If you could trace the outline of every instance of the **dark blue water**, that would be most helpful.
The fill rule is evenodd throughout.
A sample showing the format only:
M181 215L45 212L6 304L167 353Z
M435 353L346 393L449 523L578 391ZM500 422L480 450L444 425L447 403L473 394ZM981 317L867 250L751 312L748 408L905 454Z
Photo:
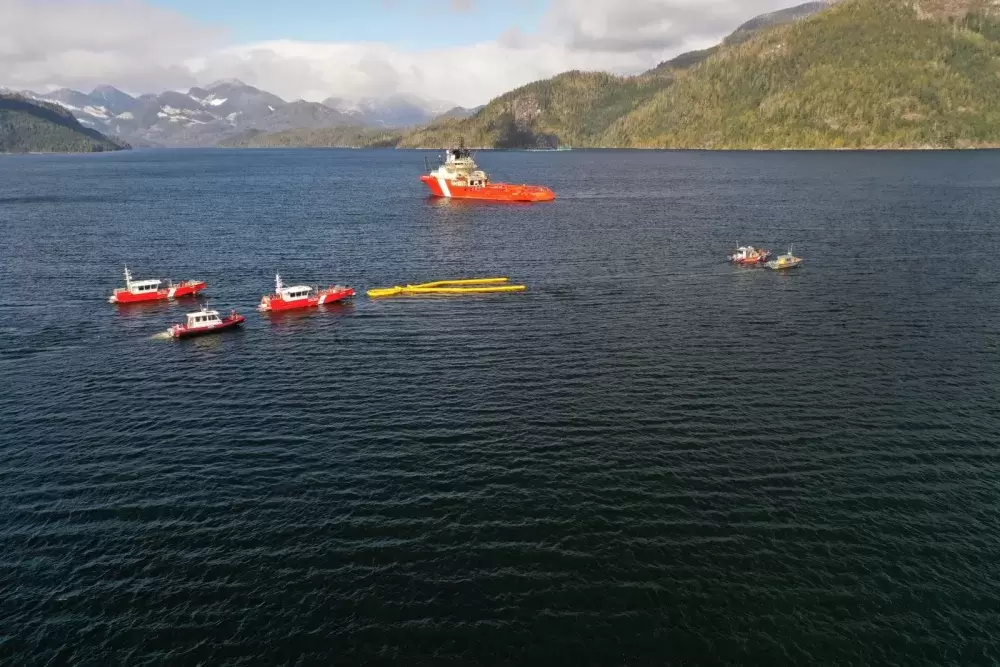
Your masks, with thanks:
M552 185L561 199L547 206L430 202L417 179L425 155L414 151L190 151L0 159L0 664L8 665L479 665L968 665L1000 662L1000 153L734 154L631 152L481 153L479 163L499 178ZM189 302L123 309L105 303L126 261L138 277L207 280L207 305L248 314L245 331L179 342L152 338L193 308ZM352 304L297 316L262 318L252 310L278 270L291 283L351 283L361 294ZM525 294L370 301L362 290L399 283L502 274L530 286ZM738 242L794 249L806 264L788 275L732 268L722 260Z

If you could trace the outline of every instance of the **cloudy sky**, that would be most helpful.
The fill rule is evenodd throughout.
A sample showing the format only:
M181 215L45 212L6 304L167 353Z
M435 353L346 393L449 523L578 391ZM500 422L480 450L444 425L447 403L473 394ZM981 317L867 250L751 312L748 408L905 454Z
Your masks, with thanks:
M525 83L571 69L597 69L622 73L640 72L677 53L714 44L739 24L756 15L800 3L791 0L451 0L0 0L0 86L40 91L63 86L86 90L105 82L134 94L203 85L221 78L238 78L285 98L318 101L330 96L348 98L409 94L471 106Z

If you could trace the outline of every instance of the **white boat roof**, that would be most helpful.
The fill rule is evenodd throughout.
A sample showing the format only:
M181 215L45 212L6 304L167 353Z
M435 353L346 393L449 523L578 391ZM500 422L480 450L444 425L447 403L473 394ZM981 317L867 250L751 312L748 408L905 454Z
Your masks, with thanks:
M213 315L217 316L219 315L218 311L214 310L203 310L199 311L192 312L187 314L188 317L205 316L209 316Z
M304 291L311 291L313 287L300 285L301 286L296 286L284 287L281 289L282 293L286 293Z
M161 280L155 279L150 279L146 280L137 280L130 281L131 287L136 287L154 285L159 285L161 282Z

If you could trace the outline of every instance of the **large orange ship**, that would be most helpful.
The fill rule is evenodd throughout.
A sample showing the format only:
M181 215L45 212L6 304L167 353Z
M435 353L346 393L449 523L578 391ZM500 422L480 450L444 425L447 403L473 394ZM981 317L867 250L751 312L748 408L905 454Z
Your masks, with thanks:
M536 202L551 201L555 199L555 194L551 189L543 186L492 183L485 172L481 171L471 157L471 150L461 147L447 150L444 162L436 169L420 177L434 196L448 198L519 202Z

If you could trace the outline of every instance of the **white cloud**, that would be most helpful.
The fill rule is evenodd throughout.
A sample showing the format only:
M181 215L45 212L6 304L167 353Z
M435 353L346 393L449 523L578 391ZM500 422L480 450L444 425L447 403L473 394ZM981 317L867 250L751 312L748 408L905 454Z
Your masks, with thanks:
M677 54L695 44L715 43L749 18L796 4L791 0L555 0L547 19L548 30L561 36L570 49L591 52L611 51Z
M138 0L0 0L0 77L0 84L15 88L69 87L84 88L107 82L134 93L182 88L233 76L287 99L321 100L330 96L352 99L399 94L417 95L472 106L517 86L570 69L597 69L622 73L642 71L682 51L711 45L751 16L795 4L792 0L553 0L539 34L522 32L518 27L498 28L496 40L465 46L413 52L382 43L330 43L281 40L223 47L219 31L194 23L178 14L153 7ZM474 9L474 0L448 0L454 10Z
M556 42L538 42L512 47L506 40L420 53L404 52L384 44L340 44L279 41L232 47L189 63L196 76L202 83L225 77L235 77L287 99L301 98L317 101L332 95L349 98L368 97L396 93L443 100L471 106L525 83L572 69L602 69L614 71L639 71L658 61L629 53L596 54L570 49Z
M194 80L190 71L182 65L183 59L221 45L222 32L197 24L176 13L151 6L138 0L79 1L75 0L0 0L0 75L4 79L0 84L14 88L71 85L85 87L111 82L122 87L143 90L148 86L173 87L188 85Z

